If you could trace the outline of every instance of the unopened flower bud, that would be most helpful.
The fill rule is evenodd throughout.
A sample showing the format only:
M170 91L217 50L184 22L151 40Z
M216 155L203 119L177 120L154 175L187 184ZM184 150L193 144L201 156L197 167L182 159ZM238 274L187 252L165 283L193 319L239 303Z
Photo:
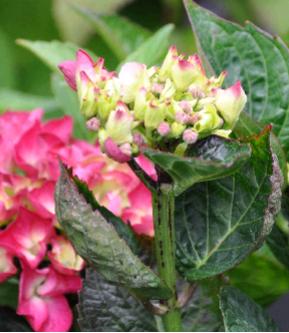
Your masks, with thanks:
M192 144L196 142L198 138L198 135L194 130L190 129L186 129L183 133L183 138L184 142L186 142L188 144Z
M177 89L182 91L187 89L193 82L203 84L206 80L203 69L200 62L199 58L196 56L191 56L187 60L179 58L172 66L172 77L173 81L177 88Z
M120 163L124 163L128 162L131 158L130 150L129 152L126 146L123 150L125 151L122 151L116 143L110 138L108 138L104 143L104 150L107 155L114 160Z
M119 75L120 87L121 91L122 99L125 103L130 103L134 101L135 95L137 91L140 87L148 87L149 83L148 77L146 71L146 65L135 62L131 62L123 65L121 68Z
M137 132L138 133L134 133L133 136L133 142L139 147L143 146L145 142L144 138L143 138L142 134L141 134Z
M246 94L242 88L240 81L237 81L234 85L227 89L217 89L216 94L216 100L215 104L220 113L224 119L227 125L232 129L239 118L239 116L245 105L247 100Z
M118 144L122 144L128 142L132 142L132 128L133 118L126 107L118 106L120 107L116 110L111 112L107 121L105 128L107 137L110 137L114 142Z
M89 130L94 131L98 131L100 126L100 122L98 118L94 117L92 118L86 122L86 126Z
M147 107L147 92L146 88L142 87L137 91L137 92L135 96L134 107L134 111L135 119L140 121L144 121L145 111Z
M162 122L158 127L157 132L158 130L158 132L161 136L165 136L169 134L170 132L170 125L166 122Z
M170 133L172 137L177 138L181 136L186 127L184 127L186 126L176 122L173 122L171 126L171 133Z
M164 119L165 115L165 109L164 105L160 104L158 105L153 102L150 102L145 112L145 116L144 121L145 125L147 128L156 129Z
M208 133L213 131L221 127L223 123L223 121L219 116L216 109L213 105L207 105L202 111L198 112L199 120L195 123L194 127L198 133Z
M177 50L175 46L171 46L164 60L159 73L161 78L168 77L170 76L171 71L172 67L178 56L178 54Z

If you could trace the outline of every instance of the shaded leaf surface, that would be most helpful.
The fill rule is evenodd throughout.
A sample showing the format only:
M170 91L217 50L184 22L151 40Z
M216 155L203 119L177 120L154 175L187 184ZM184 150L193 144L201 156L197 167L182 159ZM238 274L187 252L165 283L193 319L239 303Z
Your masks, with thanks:
M243 85L248 97L248 101L246 106L246 110L250 116L264 124L272 123L274 132L279 138L284 148L289 148L289 64L289 53L287 48L283 42L278 38L274 38L249 22L243 27L222 19L210 12L200 7L190 0L184 0L193 29L198 39L199 45L206 58L210 67L218 74L224 70L228 70L228 76L225 83L228 86L241 79Z
M78 309L79 315L78 321L82 331L92 331L129 332L133 332L156 331L155 323L153 315L149 313L139 301L129 294L129 292L124 288L116 286L106 281L93 269L87 269L82 291L80 293Z
M33 331L31 329L24 319L16 314L13 310L7 307L0 307L0 331L3 332L29 332Z
M223 288L220 293L220 307L222 314L225 328L226 332L272 332L278 331L276 326L273 321L269 316L262 308L262 307L255 303L244 294L237 289L233 287L228 286Z
M176 199L176 213L177 265L180 272L188 279L192 280L209 277L223 272L236 265L261 243L263 239L271 230L274 221L274 217L280 209L282 178L276 157L272 156L270 146L270 135L267 133L252 142L252 156L234 175L218 180L197 184Z
M155 164L171 177L174 182L174 190L176 195L178 195L196 183L217 179L233 173L250 157L251 151L250 146L246 144L242 144L237 141L228 140L217 136L211 136L190 147L187 152L187 157L180 157L176 155L154 150L146 150L145 155Z
M62 166L62 172L56 188L56 211L58 220L63 227L68 237L75 247L78 253L88 262L97 269L102 276L109 281L129 288L141 296L156 299L170 297L171 292L151 269L143 264L138 257L136 257L123 239L119 237L116 230L112 224L107 222L99 210L94 211L90 205L79 192L73 180L66 169Z

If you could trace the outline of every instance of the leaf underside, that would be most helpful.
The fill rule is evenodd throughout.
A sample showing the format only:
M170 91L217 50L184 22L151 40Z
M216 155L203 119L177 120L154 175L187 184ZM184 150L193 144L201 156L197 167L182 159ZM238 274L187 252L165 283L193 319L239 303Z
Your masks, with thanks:
M101 212L92 208L85 198L79 191L68 171L67 171L63 165L61 175L56 187L55 202L56 200L56 212L58 220L64 229L67 236L73 244L77 252L101 274L104 278L113 283L130 288L141 297L155 299L170 298L171 292L154 272L150 268L143 264L139 258L135 256L125 241L118 234L116 229L112 224L107 222Z

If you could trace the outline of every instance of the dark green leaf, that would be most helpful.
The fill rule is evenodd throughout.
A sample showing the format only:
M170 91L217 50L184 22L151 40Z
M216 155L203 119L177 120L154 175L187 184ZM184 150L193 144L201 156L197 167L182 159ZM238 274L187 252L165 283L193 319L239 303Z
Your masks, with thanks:
M0 307L0 332L29 332L33 331L31 329L22 317L18 316L12 309L4 307Z
M281 231L277 225L274 225L272 231L266 240L271 250L275 256L283 265L289 269L289 242L288 235Z
M94 12L89 11L81 7L75 7L78 12L90 22L95 27L97 32L103 39L118 58L121 61L125 59L128 55L134 51L151 35L149 31L137 24L123 17L115 15L100 15Z
M79 108L79 104L77 96L74 91L72 91L63 78L55 74L52 77L51 83L52 87L52 91L57 102L59 106L64 113L72 117L74 121L74 135L79 138L88 140L90 136L88 135L90 134L86 127L85 120L80 112Z
M137 299L130 295L126 289L114 285L104 280L94 269L87 269L83 287L80 296L78 308L79 316L78 321L82 331L97 332L95 331L109 332L149 332L156 331L155 321L153 315L146 310L143 305Z
M154 272L142 263L138 257L136 257L123 239L119 237L116 230L112 224L107 222L99 210L94 211L90 205L79 191L70 175L66 169L62 167L61 176L57 184L56 191L56 209L58 220L65 230L66 234L73 244L80 255L89 263L96 268L99 273L106 279L111 282L131 289L140 296L155 299L170 297L171 292Z
M123 63L133 61L135 61L146 64L148 66L152 66L160 63L163 59L168 50L170 43L169 38L172 32L174 27L172 24L168 24L158 30L155 34L150 37L142 44L132 53L127 57Z
M11 278L0 284L0 305L3 306L8 306L12 308L16 309L18 302L18 282L15 278Z
M245 293L255 301L261 305L268 306L278 299L281 295L286 294L289 290L289 271L281 264L277 260L271 252L268 246L264 245L257 251L248 256L240 265L226 273L230 279L230 283Z
M289 103L289 53L287 48L283 42L279 39L271 36L249 22L243 27L224 20L216 16L210 12L198 6L192 0L184 0L191 23L201 49L207 60L209 65L217 74L224 70L228 70L228 76L225 82L227 86L241 79L243 85L248 97L248 102L245 110L255 119L264 124L272 123L274 132L279 138L284 148L288 151L289 145L289 119L288 115Z
M201 284L191 286L193 293L192 297L182 309L181 311L183 331L190 332L211 332L222 331L223 325L221 315L218 306L217 294L220 288L215 286L214 285L212 289L212 281L208 280L202 282Z
M106 220L107 222L112 224L121 238L123 238L133 252L133 253L137 255L141 254L142 250L139 243L135 233L134 233L132 228L127 224L123 222L120 218L116 216L111 212L103 206L100 205L96 200L94 194L90 191L85 183L81 181L76 177L73 178L80 194L84 196L85 200L89 203L93 210L98 210L101 214Z
M216 181L212 181L195 185L176 199L176 228L178 269L188 279L192 280L199 279L219 274L235 266L262 242L264 238L271 230L275 216L280 208L282 178L276 156L271 154L270 137L268 132L251 141L252 151L252 156L234 175Z
M217 179L233 173L250 157L251 150L249 145L215 136L211 136L190 147L187 152L187 157L180 157L174 154L153 150L146 150L144 153L149 159L171 177L174 182L174 190L176 195L178 195L196 183Z
M228 286L223 288L220 293L220 307L222 314L225 328L226 332L274 332L278 331L276 326L273 321L269 316L262 308L261 306L255 303L249 298L244 294L237 289L233 287Z

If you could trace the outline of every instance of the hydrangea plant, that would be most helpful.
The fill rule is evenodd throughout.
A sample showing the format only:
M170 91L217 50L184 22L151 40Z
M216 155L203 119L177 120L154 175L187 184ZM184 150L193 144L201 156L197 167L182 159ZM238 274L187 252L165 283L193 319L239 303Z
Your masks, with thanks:
M96 201L83 183L63 165L56 191L56 210L58 219L78 252L92 268L87 271L79 306L79 322L82 330L141 331L194 331L195 288L200 288L204 279L215 277L215 287L220 289L219 312L215 311L216 330L224 327L227 331L244 330L275 330L274 324L261 308L239 291L229 286L223 287L222 274L236 265L261 244L272 229L275 218L280 209L281 191L285 173L282 151L270 125L262 127L247 116L241 114L244 108L252 112L259 101L252 91L242 88L243 72L248 70L238 61L226 44L241 43L244 34L242 28L223 21L187 0L186 7L202 50L211 66L216 69L217 75L206 71L199 56L178 54L176 47L171 47L160 66L134 61L124 62L117 72L110 72L104 66L104 59L93 60L84 50L77 50L76 60L63 61L59 66L71 88L77 92L80 103L80 110L86 119L87 128L96 133L102 151L117 162L127 163L150 191L152 198L154 229L153 252L133 234L129 224L125 225ZM156 177L152 177L135 162L140 153L144 155L155 165ZM265 44L271 38L254 28L250 28L247 36ZM200 317L200 328L213 318ZM236 49L241 55L249 46L242 45L244 49ZM240 71L231 71L237 61ZM217 322L218 312L224 320ZM224 68L217 67L221 63Z
M223 20L189 0L183 0L199 47L198 54L185 56L168 43L172 25L164 26L152 35L136 24L117 16L98 16L77 7L78 11L95 25L121 63L113 72L104 66L104 59L72 45L58 42L19 42L34 52L54 70L53 88L58 91L58 97L69 96L62 105L73 114L84 136L97 138L97 147L71 138L67 119L43 124L35 113L31 113L32 125L19 114L17 123L28 123L27 133L19 130L17 142L11 135L12 151L3 144L4 158L0 160L0 167L6 169L0 194L6 207L0 207L5 223L0 233L0 282L19 272L20 278L18 313L24 315L35 330L68 330L72 323L72 315L65 294L79 291L76 320L83 331L277 331L276 325L262 307L234 286L232 269L266 242L280 262L289 267L288 237L280 225L274 223L280 210L282 192L287 184L286 158L289 145L288 119L289 101L289 51L281 40L264 32L249 22L242 26ZM58 157L61 171L55 190L55 213L51 205L43 206L41 198L49 193L50 200L59 172ZM5 120L10 114L4 116L2 141L10 130ZM72 113L70 101L78 98L79 106ZM24 180L34 186L22 188L17 181ZM63 76L73 92L67 90L58 74ZM16 267L12 257L17 257L20 265ZM282 212L289 214L286 204Z

